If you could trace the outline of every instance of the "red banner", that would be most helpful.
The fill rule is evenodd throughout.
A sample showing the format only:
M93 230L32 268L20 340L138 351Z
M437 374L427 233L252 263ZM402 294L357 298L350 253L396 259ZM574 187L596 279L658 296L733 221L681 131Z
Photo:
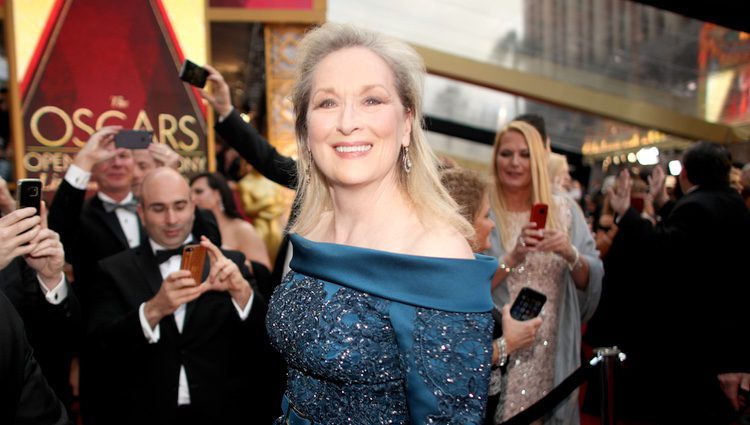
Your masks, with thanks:
M24 76L19 76L22 103L23 163L26 176L42 178L47 189L55 189L73 155L96 129L106 125L120 125L126 128L154 130L154 143L166 143L183 156L182 172L203 171L208 169L205 112L197 93L177 77L183 57L161 0L114 1L108 0L60 0L54 7Z

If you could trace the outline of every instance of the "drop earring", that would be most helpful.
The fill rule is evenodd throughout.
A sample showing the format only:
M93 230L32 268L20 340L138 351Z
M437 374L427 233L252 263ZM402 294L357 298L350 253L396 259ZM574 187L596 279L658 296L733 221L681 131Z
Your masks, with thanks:
M403 146L402 155L402 159L404 171L408 174L411 170L412 168L412 163L410 159L409 154L408 146Z

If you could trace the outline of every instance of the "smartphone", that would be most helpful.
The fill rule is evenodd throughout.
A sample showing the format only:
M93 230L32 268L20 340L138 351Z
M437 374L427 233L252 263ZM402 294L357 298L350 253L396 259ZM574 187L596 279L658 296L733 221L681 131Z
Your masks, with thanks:
M115 136L115 145L117 148L136 149L147 149L150 143L152 142L153 132L144 130L120 130Z
M520 321L528 320L538 316L540 313L547 299L545 295L528 287L523 287L511 307L510 313L513 318Z
M530 222L535 222L537 230L545 228L547 217L548 208L547 204L541 203L537 203L532 206L530 218Z
M180 79L196 87L201 88L205 86L209 72L204 68L186 59L183 63L179 75Z
M183 251L180 269L183 270L189 270L196 283L200 284L202 281L203 272L206 255L206 248L203 246L198 244L186 245Z
M40 214L43 186L42 181L39 179L29 178L31 179L19 179L17 182L17 207L20 208L32 207L36 209L36 215Z

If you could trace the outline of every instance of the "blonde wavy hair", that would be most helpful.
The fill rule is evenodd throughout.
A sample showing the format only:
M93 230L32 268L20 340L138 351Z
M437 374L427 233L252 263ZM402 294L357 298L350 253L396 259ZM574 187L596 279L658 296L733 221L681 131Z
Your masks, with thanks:
M498 221L498 230L504 249L509 252L514 248L516 241L510 233L510 226L503 187L499 179L499 172L497 166L497 159L500 148L500 141L505 134L512 131L519 133L523 136L527 143L530 155L530 170L532 183L531 198L529 202L529 207L535 203L543 203L548 204L547 229L564 230L557 203L552 196L551 185L548 169L548 154L538 131L531 125L522 121L513 121L496 134L493 150L493 166L491 198L492 208Z
M425 70L422 58L407 44L374 32L346 24L327 23L306 34L298 47L296 77L291 96L295 116L295 128L299 157L297 163L297 186L299 213L290 230L304 235L314 228L323 212L332 210L332 201L325 176L315 166L308 144L308 110L316 66L331 53L347 48L360 47L368 49L386 62L393 73L397 92L407 114L411 114L413 121L408 154L413 166L408 174L402 166L404 150L399 153L396 166L399 171L398 184L411 201L420 219L436 219L447 223L469 239L474 235L473 226L457 212L459 208L441 184L437 168L437 158L427 143L423 128L423 114L422 95Z

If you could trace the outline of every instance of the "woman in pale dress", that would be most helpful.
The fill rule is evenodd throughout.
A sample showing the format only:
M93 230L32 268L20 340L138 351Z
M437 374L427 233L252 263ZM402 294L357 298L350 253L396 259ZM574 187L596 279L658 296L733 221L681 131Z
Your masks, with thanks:
M574 202L563 196L553 195L548 170L548 154L536 129L527 123L515 120L497 134L494 147L492 206L497 222L500 244L492 249L498 256L500 267L493 280L493 298L498 308L512 302L523 287L528 286L546 295L547 301L541 314L543 321L534 344L518 351L510 357L501 400L495 418L497 424L527 408L545 395L571 373L580 364L580 325L591 316L596 308L599 298L603 268L581 210ZM542 420L546 423L578 423L579 419L575 396L571 396ZM535 202L549 205L546 229L536 229L535 224L530 222L530 209Z

